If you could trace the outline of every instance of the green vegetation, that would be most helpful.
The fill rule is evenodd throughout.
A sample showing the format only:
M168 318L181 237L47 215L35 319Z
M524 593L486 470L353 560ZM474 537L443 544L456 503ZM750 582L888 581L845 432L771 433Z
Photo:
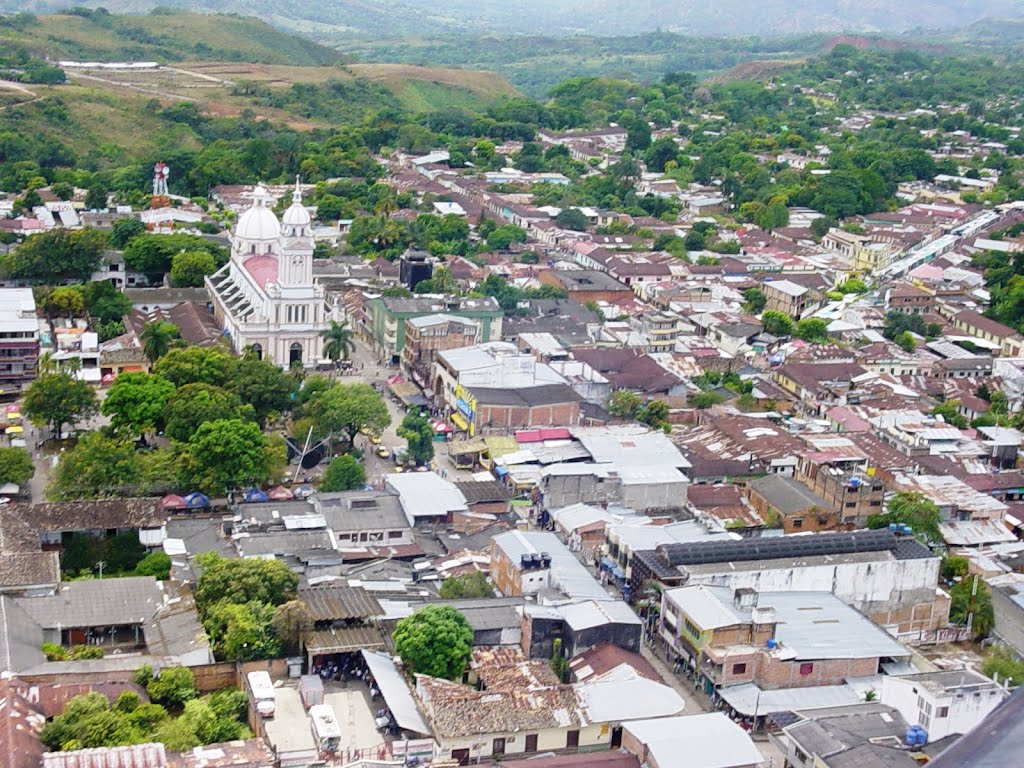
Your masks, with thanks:
M452 680L461 676L470 657L472 649L473 631L463 614L449 606L429 605L399 621L392 636L396 654L402 658L407 674L423 674Z
M407 440L407 456L418 466L428 465L434 456L434 441L435 433L431 419L422 413L415 414L411 413L406 415L396 432L398 436Z
M366 474L363 466L352 454L344 454L333 459L325 470L323 478L319 485L319 490L323 492L340 492L361 489L366 482Z
M988 585L977 576L962 579L950 589L950 621L955 624L966 625L970 622L973 638L983 638L990 634L994 626L994 610Z
M281 560L227 560L209 551L198 556L197 560L202 570L195 592L197 607L217 657L224 660L243 661L278 657L281 652L281 643L272 624L276 608L294 598L299 578Z
M439 592L440 597L447 600L481 598L491 597L494 593L494 589L485 573L481 571L473 571L464 575L446 579L442 582Z
M999 682L1008 684L1012 686L1018 686L1024 683L1024 660L1019 659L1005 646L998 645L992 648L992 653L983 663L981 669L982 673L994 679L998 678Z
M33 476L36 470L31 457L26 450L16 447L0 447L0 486L10 483L13 483L20 486L28 482Z
M650 32L627 37L574 35L569 46L563 38L448 35L442 38L419 38L391 39L378 35L364 41L345 35L344 48L365 59L414 63L421 63L500 71L528 95L540 98L565 79L567 72L589 77L615 77L638 82L654 82L668 72L686 71L707 75L758 58L795 61L821 44L823 38L815 36L787 38L717 38L713 41L665 32ZM324 39L341 42L341 38L326 32Z
M184 668L164 668L156 679L146 665L136 675L137 681L145 685L153 703L144 703L135 691L124 691L112 705L104 695L96 692L74 697L65 706L63 712L44 726L40 738L51 751L63 751L134 744L157 741L165 744L169 750L188 750L201 745L252 737L244 723L247 707L246 694L232 687L200 698L195 690L191 670Z
M114 15L101 8L96 10L77 8L68 13L46 16L19 15L0 19L0 44L24 46L42 50L54 58L85 60L155 60L169 62L193 60L212 60L305 65L334 65L345 61L341 53L308 40L276 29L254 18L241 16L176 13L152 13L147 16L133 15Z
M650 400L645 402L638 394L628 390L617 390L611 394L607 403L608 412L615 416L627 419L632 419L656 429L669 429L668 415L669 409L666 403L660 400Z
M315 426L315 434L319 437L335 436L344 444L352 446L358 433L362 430L378 435L391 423L391 416L381 395L369 384L357 384L347 385L337 384L315 395L305 406L305 412L312 419Z
M939 545L943 541L939 526L941 519L941 513L935 503L916 492L900 492L887 502L886 510L883 514L871 515L867 518L867 527L871 529L886 528L891 524L901 524L909 526L915 536L927 544Z
M72 427L90 418L98 412L98 401L94 389L86 382L76 380L66 374L42 373L28 388L23 403L24 413L33 424L39 427L48 426L55 438L60 439L65 426Z

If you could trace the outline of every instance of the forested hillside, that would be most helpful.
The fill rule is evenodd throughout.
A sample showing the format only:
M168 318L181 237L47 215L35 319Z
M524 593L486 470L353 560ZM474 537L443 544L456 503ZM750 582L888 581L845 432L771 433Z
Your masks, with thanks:
M756 13L745 0L723 0L714 4L692 0L554 0L452 0L440 4L430 0L368 0L358 3L334 0L312 3L299 0L114 0L89 0L86 5L131 13L147 12L156 7L250 15L307 33L332 27L360 34L395 36L456 33L572 36L578 34L633 34L663 29L694 35L726 36L741 35L776 35L828 31L871 31L891 34L922 27L938 29L964 26L983 18L1004 18L1021 14L1021 0L912 0L908 2L831 0L809 3L799 0L767 0L756 5ZM14 11L83 5L80 0L0 0L0 9Z

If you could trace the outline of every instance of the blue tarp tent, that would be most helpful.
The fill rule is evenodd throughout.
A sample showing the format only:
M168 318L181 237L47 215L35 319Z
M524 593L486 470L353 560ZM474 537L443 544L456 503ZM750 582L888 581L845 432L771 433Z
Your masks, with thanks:
M252 488L245 492L243 498L243 502L265 502L269 501L269 497L263 490L256 488Z
M210 506L210 499L205 495L198 492L194 492L184 497L184 500L188 508L204 508Z

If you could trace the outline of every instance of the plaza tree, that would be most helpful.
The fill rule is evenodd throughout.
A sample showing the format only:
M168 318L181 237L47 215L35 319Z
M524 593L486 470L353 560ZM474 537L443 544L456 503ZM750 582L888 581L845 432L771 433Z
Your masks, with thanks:
M29 481L35 473L35 467L28 452L19 447L0 447L0 485L11 483L21 486Z
M269 479L273 463L273 459L268 441L261 428L253 422L240 419L221 419L201 424L188 441L189 471L196 485L210 493L222 493L244 487L263 484Z
M143 436L157 430L163 426L166 405L175 392L175 385L158 375L138 372L120 374L109 389L102 405L102 413L110 417L112 427L116 432L131 436Z
M340 435L345 443L352 445L357 434L364 429L372 433L379 434L390 425L391 417L383 398L373 387L367 384L340 385L340 384L323 391L307 404L306 412L316 425L318 433L322 435L333 434Z
M55 438L60 439L65 426L74 426L89 419L98 412L98 400L94 389L86 382L77 380L66 374L58 373L43 373L30 386L23 401L24 413L35 426L49 426Z
M237 395L220 387L203 383L194 383L181 386L167 399L163 413L165 433L168 438L186 443L202 424L219 420L230 419L255 420L255 412L252 406L242 403Z

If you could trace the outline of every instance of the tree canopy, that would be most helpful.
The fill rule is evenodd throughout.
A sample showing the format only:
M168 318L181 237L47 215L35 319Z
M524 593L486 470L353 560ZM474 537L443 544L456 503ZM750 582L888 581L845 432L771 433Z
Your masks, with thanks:
M428 605L398 622L392 637L397 655L401 657L408 674L423 674L451 680L461 676L472 651L473 631L464 615L450 606Z
M363 466L352 454L344 454L333 459L328 466L319 485L319 489L324 492L337 492L361 489L366 482L366 474Z
M18 447L0 447L0 485L11 483L18 485L23 485L31 479L36 471L31 457L27 451Z
M167 400L163 412L165 432L168 438L182 442L187 442L203 423L221 420L255 420L255 413L251 406L242 403L237 395L218 386L202 383L184 384L174 391Z
M109 243L109 238L105 233L89 228L74 230L58 227L29 237L0 260L3 273L13 278L24 280L34 283L57 284L65 280L88 282L92 274L99 268L103 254Z
M272 468L272 458L268 441L261 428L256 423L237 419L222 419L201 423L189 439L187 451L191 462L190 470L193 480L200 488L209 493L224 493L228 491L265 483L269 479Z
M918 492L900 492L887 502L885 513L868 516L867 527L872 529L885 528L892 524L901 524L909 526L917 537L929 544L942 544L942 537L939 527L941 520L941 513L936 504Z
M94 416L98 411L98 400L92 386L83 381L79 381L66 374L56 373L43 373L31 384L26 393L23 402L24 413L35 426L49 426L55 437L60 438L65 426L74 426Z
M165 409L169 400L175 394L175 386L170 382L157 375L138 372L119 375L108 391L102 405L102 413L111 417L111 426L116 432L132 436L142 436L163 427Z
M308 403L306 411L315 423L319 435L324 436L333 433L342 437L344 441L351 445L359 431L365 429L378 435L391 423L391 417L383 398L373 387L367 384L355 384L347 385L337 384L320 393Z
M419 466L428 464L434 458L434 441L435 433L432 420L422 413L409 413L404 418L396 432L398 436L407 440L407 456Z

